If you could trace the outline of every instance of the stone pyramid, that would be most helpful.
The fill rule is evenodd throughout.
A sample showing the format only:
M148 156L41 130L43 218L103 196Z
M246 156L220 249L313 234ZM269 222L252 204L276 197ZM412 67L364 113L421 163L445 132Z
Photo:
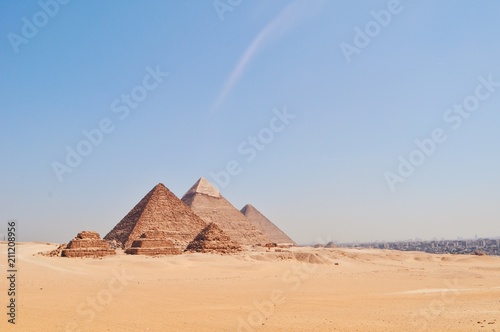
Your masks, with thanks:
M110 255L115 255L115 250L111 249L106 241L102 240L97 232L89 231L83 231L78 233L76 237L68 243L66 247L62 249L61 256L64 257L102 257Z
M184 250L187 245L207 224L202 220L161 183L153 188L104 238L109 241L114 240L127 249L131 246L134 240L138 240L140 236L148 231L163 231L163 234L171 240L178 249Z
M274 224L254 207L250 204L245 205L241 211L253 225L254 225L263 233L270 238L271 242L282 244L289 244L296 245L296 243Z
M142 234L138 240L134 240L130 248L125 251L126 254L139 255L174 255L181 254L181 250L175 247L172 240L168 239L169 234L163 231L147 231L146 233Z
M214 223L211 223L203 229L187 247L186 251L199 252L208 253L206 252L215 253L227 254L236 252L241 251L241 247L237 242L233 241Z
M254 245L259 244L264 245L271 240L260 231L239 211L228 201L204 178L200 178L186 193L181 200L188 206L202 219L208 224L214 222L233 240L244 245Z

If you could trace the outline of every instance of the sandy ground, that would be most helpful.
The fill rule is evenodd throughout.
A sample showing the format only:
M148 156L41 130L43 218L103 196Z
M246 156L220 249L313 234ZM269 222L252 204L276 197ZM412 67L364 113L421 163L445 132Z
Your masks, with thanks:
M158 258L122 255L101 259L74 259L39 256L36 252L54 249L56 245L33 243L18 244L17 311L16 326L7 323L7 278L2 276L0 284L0 300L3 311L0 322L0 331L252 331L500 331L500 258L456 255L432 255L421 253L377 250L295 248L286 253L259 251L230 256L191 254ZM2 275L6 274L6 244L0 244Z

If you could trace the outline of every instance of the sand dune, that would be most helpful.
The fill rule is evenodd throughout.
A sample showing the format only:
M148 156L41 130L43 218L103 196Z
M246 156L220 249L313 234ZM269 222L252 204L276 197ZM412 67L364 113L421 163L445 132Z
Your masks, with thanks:
M371 250L309 248L292 248L278 252L261 248L228 256L195 253L176 256L149 257L118 254L100 259L75 259L39 256L36 252L54 249L56 245L26 243L19 246L18 309L17 325L13 327L3 318L0 323L0 331L472 331L500 331L500 258L487 256L429 255L424 253ZM0 288L6 290L6 279L1 278ZM0 255L6 255L6 245L1 244ZM2 299L5 308L5 294Z

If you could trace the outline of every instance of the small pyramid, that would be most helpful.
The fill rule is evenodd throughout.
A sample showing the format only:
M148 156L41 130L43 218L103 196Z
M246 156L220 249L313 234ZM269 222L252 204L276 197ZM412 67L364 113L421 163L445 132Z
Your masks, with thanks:
M271 241L272 242L280 244L289 244L296 245L296 243L289 237L279 228L274 224L254 207L250 204L245 205L241 211L253 225L254 225L263 233L268 236Z
M78 233L76 237L68 243L66 247L62 249L61 254L62 257L102 257L110 255L115 255L115 250L111 249L108 243L100 238L99 233L91 231L83 231Z
M338 246L332 241L328 242L325 246L325 248L335 248Z
M202 220L173 194L170 190L160 183L153 188L104 238L109 241L116 240L123 248L128 249L132 244L134 240L138 240L140 236L148 231L156 230L163 231L165 235L172 240L177 248L183 250L187 245L207 224Z
M138 240L134 240L130 248L125 251L126 254L139 255L148 255L152 256L157 255L174 255L181 254L181 250L175 247L173 241L168 238L169 234L163 231L147 231L146 233L142 234Z
M272 241L260 231L238 210L228 201L204 178L200 178L186 193L181 200L195 213L208 224L214 222L232 239L240 244L247 245L265 244Z
M233 241L214 223L210 223L198 234L192 242L190 242L185 251L199 252L206 253L208 252L213 253L217 253L226 254L238 252L242 250L239 244Z

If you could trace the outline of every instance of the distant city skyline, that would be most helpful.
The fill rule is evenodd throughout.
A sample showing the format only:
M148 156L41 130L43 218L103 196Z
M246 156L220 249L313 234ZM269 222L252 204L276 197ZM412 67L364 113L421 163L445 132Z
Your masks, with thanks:
M489 255L500 256L500 238L498 239L491 239L447 240L421 241L380 242L364 243L351 243L339 244L339 246L351 248L365 248L386 249L404 251L418 251L436 254L460 254Z

